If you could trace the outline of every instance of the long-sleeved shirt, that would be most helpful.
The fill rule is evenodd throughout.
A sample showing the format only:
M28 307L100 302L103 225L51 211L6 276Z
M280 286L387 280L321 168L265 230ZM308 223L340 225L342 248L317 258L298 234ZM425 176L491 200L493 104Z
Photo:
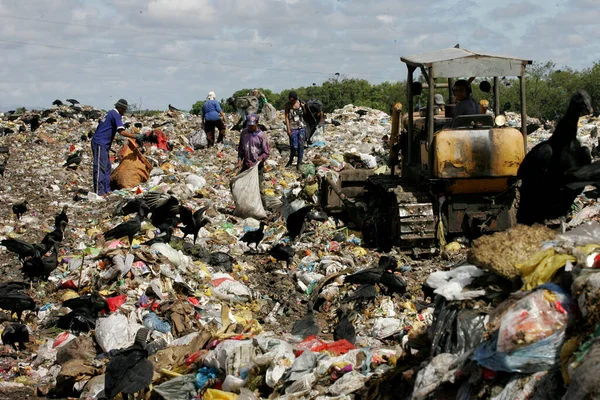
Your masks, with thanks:
M269 155L269 147L268 140L264 132L259 129L254 132L249 132L247 128L242 131L240 137L240 141L238 147L238 158L242 160L245 166L250 168L257 163L268 159Z

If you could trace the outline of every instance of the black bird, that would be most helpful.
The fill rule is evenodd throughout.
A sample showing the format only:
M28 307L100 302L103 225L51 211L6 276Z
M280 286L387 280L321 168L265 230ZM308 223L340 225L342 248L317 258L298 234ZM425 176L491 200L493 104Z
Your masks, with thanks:
M258 229L253 231L249 231L244 234L239 240L243 242L247 243L248 246L253 243L255 244L255 248L258 248L257 247L264 237L264 231L265 223L261 221Z
M129 129L131 126L131 122L126 122L125 124L124 122L124 127L125 129Z
M314 320L313 309L313 303L309 301L307 308L307 313L305 317L295 322L292 328L291 334L302 337L303 339L310 336L319 334L319 329Z
M275 141L275 146L279 152L280 153L282 153L286 151L290 151L290 147L289 144L281 143L277 141Z
M374 285L370 284L363 284L356 289L351 295L346 297L343 301L344 303L347 302L363 300L369 300L377 296L377 289Z
M149 214L150 210L148 206L141 197L137 197L132 199L125 199L118 203L113 214L113 216L123 215L127 215L138 212L140 208L144 210L145 215Z
M22 215L28 211L28 202L29 201L25 200L24 201L16 203L12 205L12 210L13 212L16 216L17 220L21 219Z
M53 117L50 117L46 119L42 122L52 124L57 122L57 119Z
M61 106L63 105L63 102L58 99L57 99L53 101L52 104L52 105Z
M137 123L134 123L134 126L139 129L141 129L143 126L143 124L139 122L135 122Z
M40 124L39 116L35 115L33 116L32 116L29 122L30 126L31 132L34 132L39 128Z
M79 104L79 101L75 99L66 99L67 102L71 103L71 105Z
M29 257L33 257L40 256L46 253L50 246L47 247L41 244L32 244L19 239L12 238L8 238L0 241L0 245L1 245L7 248L7 250L17 254L21 261Z
M170 104L169 103L168 107L170 111L180 111L180 110L174 107Z
M25 343L29 341L29 332L26 325L22 324L12 323L13 324L6 325L1 335L2 341L4 345L10 345L17 351L16 343L19 345L19 350L26 350Z
M199 209L192 214L191 210L187 207L179 206L179 213L181 221L184 225L182 232L184 233L183 240L188 235L193 235L193 244L195 244L197 239L198 234L201 228L207 224L208 220L204 219L204 214L209 207L203 207Z
M344 280L345 283L356 284L369 284L373 285L379 283L384 270L382 267L378 266L377 267L367 268L359 271L351 275L345 277Z
M6 161L2 162L4 163L0 163L0 176L4 176L4 174L6 167Z
M338 316L339 320L337 324L334 329L333 336L334 340L336 341L344 339L354 345L356 340L356 332L355 328L349 319L349 312L341 307L337 311Z
M143 245L150 246L151 246L156 243L170 243L174 229L174 227L170 226L164 231L164 234L155 237L143 243Z
M4 283L0 283L0 293L5 294L5 293L16 292L22 291L30 287L30 284L25 282L2 282Z
M364 116L368 114L368 112L369 111L360 109L354 112L360 116L360 117Z
M35 279L48 280L49 275L57 268L58 262L58 243L54 243L52 253L47 257L35 256L24 261L22 269L22 273L28 278L32 280Z
M33 299L27 294L19 291L13 290L4 292L0 292L0 308L10 311L17 314L17 320L20 321L22 316L23 311L28 310L36 310L36 305Z
M108 399L112 400L117 394L121 393L124 399L128 400L130 394L134 394L148 387L151 383L154 370L153 365L147 358L149 354L146 348L146 343L149 333L148 328L141 328L137 332L134 344L130 347L120 351L111 359L106 368L104 396Z
M135 235L139 232L141 228L141 224L143 216L143 211L140 209L136 215L132 218L126 222L120 224L104 233L105 240L118 239L127 236L129 240L130 248Z
M61 211L61 212L56 215L55 216L54 224L55 228L61 227L60 226L62 221L65 221L68 225L69 220L67 215L68 205L64 205Z
M88 306L85 307L81 307L73 310L67 314L59 317L56 321L55 325L59 328L66 330L71 330L75 334L82 333L86 333L95 328L96 321L96 317L93 310Z
M311 211L314 206L312 205L307 205L293 212L287 217L286 222L287 231L290 238L292 242L304 232L305 224L304 224L307 214Z
M161 232L165 232L169 229L171 228L175 229L179 224L180 223L180 219L176 216L170 216L163 221L155 227Z
M63 166L68 168L75 169L78 167L82 160L81 153L82 152L78 150L68 156Z
M226 253L222 252L214 252L209 255L208 260L208 264L215 267L219 267L228 272L232 272L232 265L235 260L233 257Z
M97 316L98 313L102 311L109 312L109 307L107 302L103 296L96 291L92 291L92 293L88 295L66 300L62 304L63 306L71 309L72 310L83 309L85 308L91 311L94 316Z
M52 231L47 233L42 240L41 244L49 248L54 243L61 243L64 237L64 232L67 224L67 220L61 220L58 227L57 227Z
M566 172L575 170L591 163L591 157L589 149L581 145L577 137L577 126L579 118L583 113L589 113L593 112L590 96L585 90L578 90L571 98L566 114L558 123L551 137L547 140L536 145L524 158L519 168L517 176L521 180L519 206L517 213L517 222L525 224L542 223L546 220L564 217L570 210L574 200L582 190L574 190L567 187L568 179Z
M285 261L287 268L292 261L295 251L293 247L289 245L285 245L281 243L277 243L276 245L272 247L269 251L269 255L270 255L278 261Z
M55 111L51 109L47 109L42 111L41 116L42 118L46 118Z
M170 218L176 217L177 209L174 207L179 205L179 202L177 198L171 195L157 192L148 192L143 196L143 200L149 208L151 215L150 219L153 225L157 227Z
M380 279L379 283L383 285L387 288L389 293L397 293L404 294L406 291L406 284L398 275L391 271L385 270Z

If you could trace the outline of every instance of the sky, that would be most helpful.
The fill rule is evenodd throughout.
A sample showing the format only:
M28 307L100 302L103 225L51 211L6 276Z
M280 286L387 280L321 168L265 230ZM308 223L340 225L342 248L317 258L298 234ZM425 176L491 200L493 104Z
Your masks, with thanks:
M188 111L194 102L205 99L208 91L215 91L218 99L227 98L238 89L261 87L277 92L295 87L318 85L339 73L342 77L366 79L372 83L406 80L406 68L399 57L452 47L459 42L461 48L488 53L496 53L543 62L552 61L559 67L567 66L577 70L589 67L600 60L600 0L538 0L506 2L456 1L354 0L0 0L0 51L4 58L0 66L0 108L49 107L55 99L75 98L82 103L105 109L110 108L121 97L144 108L165 110L169 104Z

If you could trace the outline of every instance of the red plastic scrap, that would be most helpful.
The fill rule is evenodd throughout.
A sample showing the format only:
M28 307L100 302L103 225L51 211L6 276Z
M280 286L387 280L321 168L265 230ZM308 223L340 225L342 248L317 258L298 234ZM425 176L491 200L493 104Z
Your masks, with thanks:
M345 354L349 351L356 348L355 346L345 339L343 339L330 343L324 343L323 345L315 347L310 351L316 352L320 352L325 351L332 354L337 355Z
M226 281L233 281L233 279L228 277L224 277L222 278L214 279L212 282L214 286L214 287L218 287L221 284Z
M66 289L78 289L78 287L73 280L69 280L61 283L61 288Z
M112 297L110 298L106 298L106 301L111 312L114 312L121 306L125 303L127 299L127 295L121 295L119 296Z
M70 333L65 331L57 336L54 341L53 344L53 348L57 348L59 346L69 338Z

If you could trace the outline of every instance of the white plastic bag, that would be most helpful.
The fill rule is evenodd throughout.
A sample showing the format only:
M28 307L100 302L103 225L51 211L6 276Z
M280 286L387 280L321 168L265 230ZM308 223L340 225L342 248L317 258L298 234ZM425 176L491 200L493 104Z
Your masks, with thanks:
M206 132L203 129L199 129L190 135L189 140L190 143L195 150L200 149L207 147L208 143Z
M442 296L448 300L461 300L470 299L485 295L485 290L481 290L463 291L464 288L470 284L476 278L484 274L484 271L471 264L465 264L453 269L449 271L438 271L431 273L426 282L428 286L435 289L434 293Z
M234 215L243 218L251 217L257 219L264 219L267 215L262 203L260 189L258 171L258 163L251 168L241 173L233 178L231 186L233 199L235 204L235 208Z
M105 353L115 349L122 349L131 346L134 342L135 336L141 325L137 324L131 324L127 317L121 314L113 314L106 318L101 318L96 321L95 337L97 342Z

